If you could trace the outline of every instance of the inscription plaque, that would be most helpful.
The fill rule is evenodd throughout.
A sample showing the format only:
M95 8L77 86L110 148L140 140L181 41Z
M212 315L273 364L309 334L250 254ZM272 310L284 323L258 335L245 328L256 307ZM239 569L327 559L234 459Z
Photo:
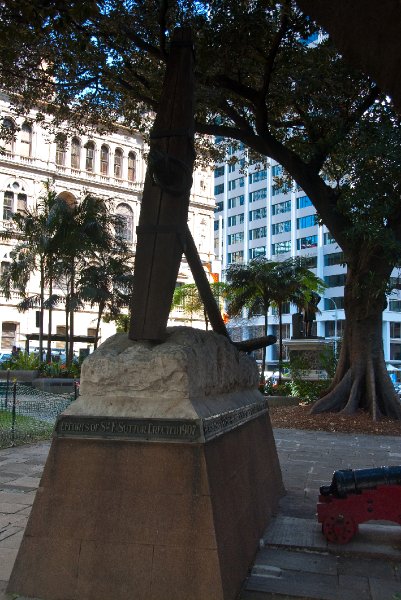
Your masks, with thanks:
M258 402L202 419L194 420L110 418L112 417L86 417L62 415L57 420L54 433L57 437L67 437L117 439L137 441L205 442L219 436L267 412L268 408L267 399Z
M152 440L197 441L200 436L200 427L197 421L184 420L144 419L115 418L103 417L87 417L65 416L61 415L56 423L55 432L57 436L73 437L77 436L81 437L133 439Z

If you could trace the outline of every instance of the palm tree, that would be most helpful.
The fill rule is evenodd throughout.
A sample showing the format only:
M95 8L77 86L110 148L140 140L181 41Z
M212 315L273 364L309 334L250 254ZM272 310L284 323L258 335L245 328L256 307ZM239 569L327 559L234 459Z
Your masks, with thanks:
M45 193L40 197L32 210L26 209L13 215L11 229L1 233L2 239L19 239L10 254L11 260L9 268L4 272L0 281L0 286L6 298L10 298L13 290L15 290L23 297L17 308L22 312L32 308L39 307L40 311L39 328L39 356L42 357L43 349L43 329L45 302L45 286L49 284L49 294L52 294L52 267L55 250L55 239L56 225L51 216L52 210L56 202L56 194L50 187L49 183L45 183ZM31 275L39 271L40 279L40 293L31 295L27 294L27 289ZM47 353L50 357L51 347L51 309L49 309L48 336Z
M89 303L93 307L96 303L98 308L94 349L98 345L100 322L106 310L109 320L115 320L121 312L122 308L128 307L133 285L133 255L129 253L128 248L115 247L112 251L98 252L91 256L87 264L80 269L77 284L77 292L80 298Z
M179 285L175 288L172 303L172 308L179 308L183 309L184 314L189 315L192 324L193 314L203 312L206 328L208 331L209 321L208 316L198 290L197 286L194 284L187 284ZM225 284L221 282L212 282L210 285L213 295L220 309L224 308L222 302L225 286Z
M68 363L72 363L73 357L74 335L74 312L83 304L76 287L79 270L99 253L104 252L110 252L116 244L116 231L119 221L118 216L112 214L110 209L106 202L91 195L86 195L80 203L69 203L59 196L53 208L53 218L57 221L58 225L55 241L57 249L57 271L59 278L63 277L66 284L66 333L68 340Z
M323 281L305 266L308 260L299 256L275 263L272 275L275 284L272 293L272 305L276 307L279 320L279 383L281 383L282 375L283 351L282 328L282 323L283 305L288 302L292 303L300 310L310 310L313 306L317 310L315 303L316 298L326 287Z
M228 314L234 317L242 314L243 309L247 309L249 317L264 315L264 335L268 334L268 313L271 306L277 306L279 318L279 376L281 380L282 348L282 312L283 304L289 301L300 307L305 306L311 298L312 293L324 288L324 283L305 267L305 259L290 259L279 262L271 261L260 257L251 260L248 264L233 264L226 270L226 277L227 287L225 292L228 300ZM261 384L265 382L266 358L266 348L264 348L262 354Z

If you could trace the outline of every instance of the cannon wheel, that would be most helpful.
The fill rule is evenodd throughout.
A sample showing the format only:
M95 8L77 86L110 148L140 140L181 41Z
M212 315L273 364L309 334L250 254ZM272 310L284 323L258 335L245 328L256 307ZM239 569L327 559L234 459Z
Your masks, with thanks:
M351 540L358 531L358 527L352 518L352 517L341 515L333 516L326 517L322 525L322 531L324 535L329 542L340 544L346 544Z

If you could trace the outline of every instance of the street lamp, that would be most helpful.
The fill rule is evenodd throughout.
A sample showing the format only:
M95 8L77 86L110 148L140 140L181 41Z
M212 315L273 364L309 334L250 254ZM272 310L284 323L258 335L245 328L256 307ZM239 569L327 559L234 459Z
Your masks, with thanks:
M337 355L337 332L338 308L336 303L332 297L327 297L326 300L330 300L334 305L335 309L334 317L335 321L334 338L334 353L336 357Z

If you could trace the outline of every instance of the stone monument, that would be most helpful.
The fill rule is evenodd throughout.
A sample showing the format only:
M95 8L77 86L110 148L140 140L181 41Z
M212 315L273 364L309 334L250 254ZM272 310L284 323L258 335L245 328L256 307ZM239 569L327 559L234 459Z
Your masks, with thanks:
M159 110L151 136L150 157L139 222L130 336L119 334L106 341L82 366L81 395L58 419L48 458L7 591L45 600L229 600L236 599L257 550L258 542L284 490L266 402L258 390L257 364L243 351L274 342L274 337L234 345L230 340L213 297L186 223L193 161L193 48L186 31L178 31L173 40ZM215 332L205 332L189 328L166 328L177 271L184 250Z
M125 334L118 334L106 341L83 365L81 396L59 418L50 452L9 585L10 591L45 600L127 600L135 590L135 600L235 600L252 561L261 535L284 490L265 398L257 391L258 374L255 362L220 334L179 327L168 329L164 344L131 341Z

